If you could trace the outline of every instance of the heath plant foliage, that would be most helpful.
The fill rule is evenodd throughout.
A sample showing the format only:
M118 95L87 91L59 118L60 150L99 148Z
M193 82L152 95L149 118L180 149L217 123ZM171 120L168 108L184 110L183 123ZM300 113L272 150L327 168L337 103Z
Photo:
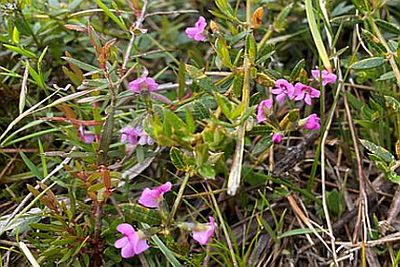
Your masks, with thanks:
M400 194L398 169L400 165L400 25L400 1L364 0L301 1L287 0L266 1L252 0L168 1L146 0L117 1L101 0L86 1L80 0L1 0L0 5L0 154L0 266L364 266L398 266L400 260L398 219Z

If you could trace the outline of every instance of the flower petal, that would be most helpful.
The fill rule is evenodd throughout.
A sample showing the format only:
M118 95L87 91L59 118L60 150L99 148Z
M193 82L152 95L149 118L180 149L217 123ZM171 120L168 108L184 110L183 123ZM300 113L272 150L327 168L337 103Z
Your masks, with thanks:
M135 256L135 251L133 245L129 242L122 248L121 252L121 256L124 258L129 258Z
M149 244L148 246L147 241L148 240L139 238L138 239L135 245L134 249L136 254L140 254L141 253L149 248Z
M135 230L134 230L133 226L130 226L132 225L126 223L122 223L117 226L117 230L121 233L127 236L131 236L129 235L135 234Z
M151 208L158 208L159 206L159 199L161 194L157 190L153 190L149 188L145 188L142 193L138 201L139 203L140 204L146 207Z
M129 240L127 239L129 238L125 236L115 241L114 246L117 248L121 248L127 245Z

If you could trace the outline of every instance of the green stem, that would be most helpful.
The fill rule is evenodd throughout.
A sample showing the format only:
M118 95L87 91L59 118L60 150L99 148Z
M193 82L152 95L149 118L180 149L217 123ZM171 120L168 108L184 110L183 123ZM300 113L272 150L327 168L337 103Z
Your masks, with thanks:
M313 38L319 55L322 61L324 66L328 71L332 72L332 66L330 62L329 58L324 45L322 39L318 25L317 25L314 13L312 2L312 0L305 0L306 10L307 19L310 29Z
M250 94L250 86L251 82L250 75L251 62L250 62L247 44L246 43L244 61L243 63L244 79L242 91L242 100L243 110L241 114L241 119L242 123L237 129L237 137L235 151L231 168L231 171L228 179L227 192L230 195L235 195L240 184L242 167L244 148L245 126L246 122L243 119L247 110L248 110ZM247 16L247 30L251 30L251 0L247 0L246 12Z
M273 33L274 32L273 28L269 28L268 30L263 37L259 43L257 47L257 50L260 51L262 50L266 43L269 39Z
M176 198L170 213L167 222L167 226L172 221L175 215L181 201L184 193L185 189L190 177L189 173L186 173L179 190L178 193L177 198Z
M231 255L232 261L234 267L237 267L238 265L237 260L236 262L235 252L233 248L232 242L231 242L229 233L224 222L225 222L220 209L219 210L219 205L214 195L214 193L212 189L208 183L207 184L207 188L211 197L213 204L219 220L226 239L229 250Z

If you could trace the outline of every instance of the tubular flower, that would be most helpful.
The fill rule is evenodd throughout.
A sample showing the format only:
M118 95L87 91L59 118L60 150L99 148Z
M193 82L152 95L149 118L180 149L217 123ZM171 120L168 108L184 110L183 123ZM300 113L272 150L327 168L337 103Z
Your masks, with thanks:
M285 100L287 96L291 101L294 97L295 90L294 89L293 85L286 80L284 79L279 79L275 82L275 86L276 88L271 91L273 95L274 94L278 96L276 98L278 102L282 104Z
M280 133L274 133L272 137L272 141L277 144L281 143L283 138L283 135Z
M196 41L205 41L206 37L204 34L207 24L205 18L201 16L196 23L194 27L190 27L186 28L185 32L188 37L188 38L192 39Z
M144 76L130 82L129 81L128 88L135 93L140 93L144 90L147 90L151 92L157 90L158 88L158 84L153 78L147 77Z
M320 81L320 75L322 78L322 85L325 86L328 84L335 84L337 77L336 75L325 70L320 71L319 69L316 69L311 71L312 75L313 76L315 80Z
M121 143L127 143L131 145L135 145L139 144L142 145L149 144L147 145L152 145L154 144L154 140L150 137L139 127L131 128L133 127L124 127L121 131Z
M320 118L314 113L312 114L306 118L306 121L303 127L308 130L319 130L320 128Z
M295 98L293 98L297 101L305 99L304 100L304 102L308 105L312 105L312 98L319 98L320 96L320 91L310 86L305 85L299 82L295 84Z
M272 98L265 100L261 101L259 105L258 105L256 118L258 123L260 123L267 120L266 115L266 109L270 110L272 107L273 103L273 99Z
M119 249L121 248L121 256L124 258L129 258L139 254L143 252L149 248L149 246L141 231L136 232L130 224L124 223L117 226L117 230L125 236L117 240L114 244L115 247Z
M162 201L164 193L171 191L172 185L170 182L166 182L166 183L159 186L153 189L147 188L145 188L140 197L138 201L140 204L146 207L151 208L157 208L159 207L159 203Z
M79 136L83 142L85 142L86 144L90 144L95 141L95 136L94 134L86 133L85 132L84 127L82 126L80 126L78 132L79 130Z
M214 218L210 216L209 218L210 222L205 224L198 224L192 229L193 239L194 239L202 245L206 245L210 240L214 233L215 229L215 223Z

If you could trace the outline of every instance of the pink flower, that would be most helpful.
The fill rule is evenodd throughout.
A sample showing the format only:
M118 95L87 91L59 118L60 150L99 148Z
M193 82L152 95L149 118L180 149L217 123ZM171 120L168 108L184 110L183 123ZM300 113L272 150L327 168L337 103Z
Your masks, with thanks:
M130 82L129 81L128 88L135 93L140 93L144 90L147 90L151 92L157 90L158 86L158 85L153 78L149 78L149 77L144 76L137 79Z
M214 218L210 216L209 218L210 222L211 223L203 224L199 224L194 227L193 227L192 231L193 235L193 238L202 245L204 245L208 243L210 239L213 235L215 230L215 223Z
M336 81L337 77L335 74L331 73L326 70L319 71L321 70L318 69L316 69L311 71L312 75L313 76L315 80L319 81L320 79L320 73L322 77L322 82L323 86L326 86L328 84L334 84Z
M131 145L135 145L139 144L142 145L149 144L147 145L152 145L154 144L154 140L150 137L139 127L134 128L130 127L124 127L121 131L121 143L126 143L126 142Z
M295 92L293 85L286 80L284 79L279 79L275 82L275 86L276 88L271 91L273 95L274 94L277 95L276 100L281 104L284 102L286 97L290 98L288 99L293 99L294 97L294 90Z
M162 201L164 193L171 191L172 185L170 182L166 182L166 183L159 186L153 189L147 188L145 188L140 197L138 202L142 205L149 208L157 208L159 207L159 203Z
M195 25L195 27L190 27L186 28L185 32L188 37L189 38L198 41L205 41L206 37L204 34L205 29L207 25L205 18L201 16L198 20Z
M320 96L320 91L310 86L305 85L299 82L295 84L295 99L296 101L305 99L304 100L307 105L312 105L311 98L319 98Z
M311 130L319 130L320 128L320 118L314 113L312 114L306 118L306 121L304 125L302 126L306 129Z
M266 100L261 101L259 105L258 104L258 109L256 117L257 118L257 122L260 123L267 120L266 115L266 109L271 109L273 104L273 99L271 98Z
M282 139L283 139L283 135L280 133L274 133L272 137L272 141L277 144L281 143Z
M129 258L141 253L149 248L149 246L141 231L136 232L130 224L124 223L117 226L117 230L125 236L117 240L114 244L117 249L122 248L121 253L122 258Z
M95 136L94 134L86 133L85 132L84 127L82 126L80 126L78 132L79 132L79 136L83 142L85 142L86 144L90 144L95 141Z

